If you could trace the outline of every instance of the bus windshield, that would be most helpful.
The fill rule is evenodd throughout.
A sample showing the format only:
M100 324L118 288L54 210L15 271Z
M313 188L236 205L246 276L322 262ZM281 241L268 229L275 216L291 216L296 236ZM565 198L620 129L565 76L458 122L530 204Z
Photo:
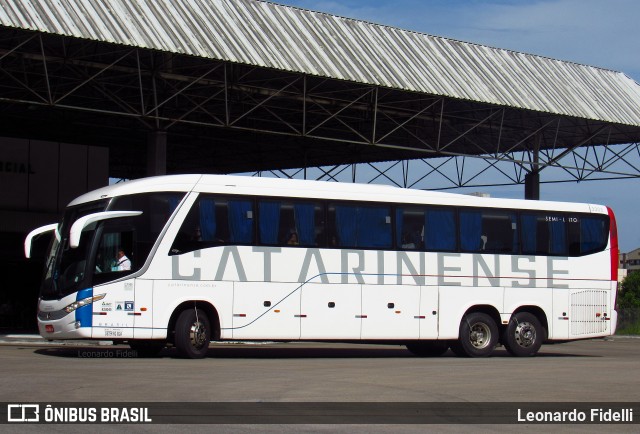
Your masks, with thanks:
M164 226L184 195L184 193L144 193L97 201L67 208L60 226L60 240L53 236L45 267L45 271L40 293L42 299L58 299L82 289L117 279L138 270L142 267ZM84 228L77 248L71 248L69 242L71 226L81 217L108 210L113 211L127 210L143 212L139 216L111 219L92 223Z

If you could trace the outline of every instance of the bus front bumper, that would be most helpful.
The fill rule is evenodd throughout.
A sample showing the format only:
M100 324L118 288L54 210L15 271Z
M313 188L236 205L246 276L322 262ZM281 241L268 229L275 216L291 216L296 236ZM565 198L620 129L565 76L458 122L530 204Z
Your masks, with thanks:
M82 339L86 339L91 338L91 327L82 327L82 324L76 321L73 314L69 314L67 317L60 319L47 321L38 319L38 325L39 333L43 338L51 340Z
M92 289L80 291L78 294L72 294L59 300L44 300L40 299L38 305L38 327L40 335L44 338L52 340L65 339L86 339L92 337L92 310L93 298Z

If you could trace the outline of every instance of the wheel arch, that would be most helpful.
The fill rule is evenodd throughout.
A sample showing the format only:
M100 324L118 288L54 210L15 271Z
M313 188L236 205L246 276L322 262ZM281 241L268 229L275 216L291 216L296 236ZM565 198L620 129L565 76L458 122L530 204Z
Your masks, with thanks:
M189 300L181 303L174 309L170 318L167 331L168 333L168 340L173 343L174 341L174 333L177 319L181 312L198 307L196 308L204 311L208 318L212 328L211 335L211 340L220 340L220 321L218 311L210 302L202 300Z
M488 304L480 304L469 307L464 313L460 322L457 339L450 341L450 348L457 356L466 357L486 357L490 356L499 340L500 336L500 315L498 310L495 306Z
M499 329L501 325L501 319L500 314L498 310L495 306L487 304L482 304L480 305L475 305L468 308L463 314L460 320L469 314L479 312L484 313L490 316L494 320Z

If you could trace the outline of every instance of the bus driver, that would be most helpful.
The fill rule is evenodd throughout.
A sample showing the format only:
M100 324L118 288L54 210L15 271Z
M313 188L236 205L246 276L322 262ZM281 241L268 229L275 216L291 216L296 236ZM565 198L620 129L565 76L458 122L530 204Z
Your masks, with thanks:
M114 267L114 271L127 271L131 270L131 262L122 249L119 249L117 253L117 259Z

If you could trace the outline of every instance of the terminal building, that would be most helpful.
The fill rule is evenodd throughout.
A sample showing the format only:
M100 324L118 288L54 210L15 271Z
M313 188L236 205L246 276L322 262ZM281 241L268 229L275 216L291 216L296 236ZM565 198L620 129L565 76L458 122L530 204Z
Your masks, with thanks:
M620 268L626 271L625 275L631 272L636 272L640 271L640 248L631 251L627 253L620 253Z

